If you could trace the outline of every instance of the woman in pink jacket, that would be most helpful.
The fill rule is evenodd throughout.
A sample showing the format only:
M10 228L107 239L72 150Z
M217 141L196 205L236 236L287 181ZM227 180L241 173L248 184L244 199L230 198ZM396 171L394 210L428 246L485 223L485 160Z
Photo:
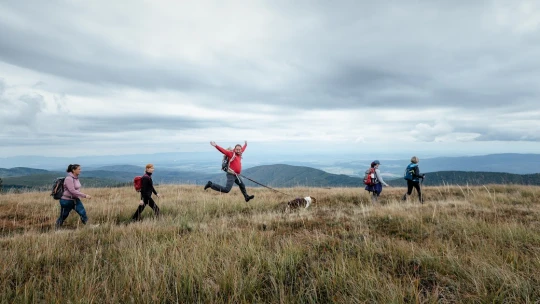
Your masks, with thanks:
M77 164L70 164L67 169L68 174L64 181L64 192L60 200L60 206L61 208L60 215L56 222L56 226L57 228L61 227L63 223L68 216L70 212L74 209L79 215L83 224L86 224L88 220L85 209L80 199L80 198L84 198L91 199L91 196L80 192L81 184L78 178L81 172L81 167Z

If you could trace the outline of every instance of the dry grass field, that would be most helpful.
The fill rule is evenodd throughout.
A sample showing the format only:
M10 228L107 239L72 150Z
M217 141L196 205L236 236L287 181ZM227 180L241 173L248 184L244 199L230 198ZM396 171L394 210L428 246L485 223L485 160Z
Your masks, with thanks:
M425 188L427 202L422 205L413 200L400 202L404 188L385 188L379 204L372 206L368 194L361 188L302 188L278 189L295 197L310 195L317 198L317 203L306 210L282 213L283 203L289 198L263 188L247 188L257 198L245 204L236 186L228 195L193 186L161 185L156 189L165 196L156 200L163 214L155 220L149 207L143 214L143 221L135 223L128 222L139 202L133 188L82 189L95 198L83 201L90 219L90 225L83 226L73 211L62 229L54 230L54 224L59 212L59 204L45 193L0 194L0 303L365 303L540 303L540 187L506 186L459 187L455 186Z

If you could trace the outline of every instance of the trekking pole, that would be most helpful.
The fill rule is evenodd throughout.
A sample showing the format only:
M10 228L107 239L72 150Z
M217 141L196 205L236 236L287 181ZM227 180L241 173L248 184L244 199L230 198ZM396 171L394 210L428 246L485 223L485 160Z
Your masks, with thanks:
M421 191L421 196L420 201L422 205L424 202L423 184L425 176L425 174L422 178L420 184L419 182L420 193Z
M274 191L285 195L291 197L295 197L291 195L277 190L270 187L262 184L241 174L238 175L242 176L242 177L247 179L254 183L269 189Z

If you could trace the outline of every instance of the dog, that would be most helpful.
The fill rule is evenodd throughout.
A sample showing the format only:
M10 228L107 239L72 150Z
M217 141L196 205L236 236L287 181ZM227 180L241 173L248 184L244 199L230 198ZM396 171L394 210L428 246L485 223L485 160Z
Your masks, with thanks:
M312 204L316 203L316 199L310 196L306 196L308 197L300 198L296 198L288 202L287 201L287 205L286 210L291 210L298 209L303 206L305 210L306 209Z

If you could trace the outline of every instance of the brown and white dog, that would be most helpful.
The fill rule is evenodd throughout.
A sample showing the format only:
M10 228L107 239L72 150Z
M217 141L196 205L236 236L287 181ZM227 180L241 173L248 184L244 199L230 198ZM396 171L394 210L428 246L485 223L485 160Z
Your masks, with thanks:
M306 196L308 197L301 198L297 198L287 202L287 205L286 210L289 210L298 209L302 206L306 210L311 204L316 203L316 199L310 196Z

